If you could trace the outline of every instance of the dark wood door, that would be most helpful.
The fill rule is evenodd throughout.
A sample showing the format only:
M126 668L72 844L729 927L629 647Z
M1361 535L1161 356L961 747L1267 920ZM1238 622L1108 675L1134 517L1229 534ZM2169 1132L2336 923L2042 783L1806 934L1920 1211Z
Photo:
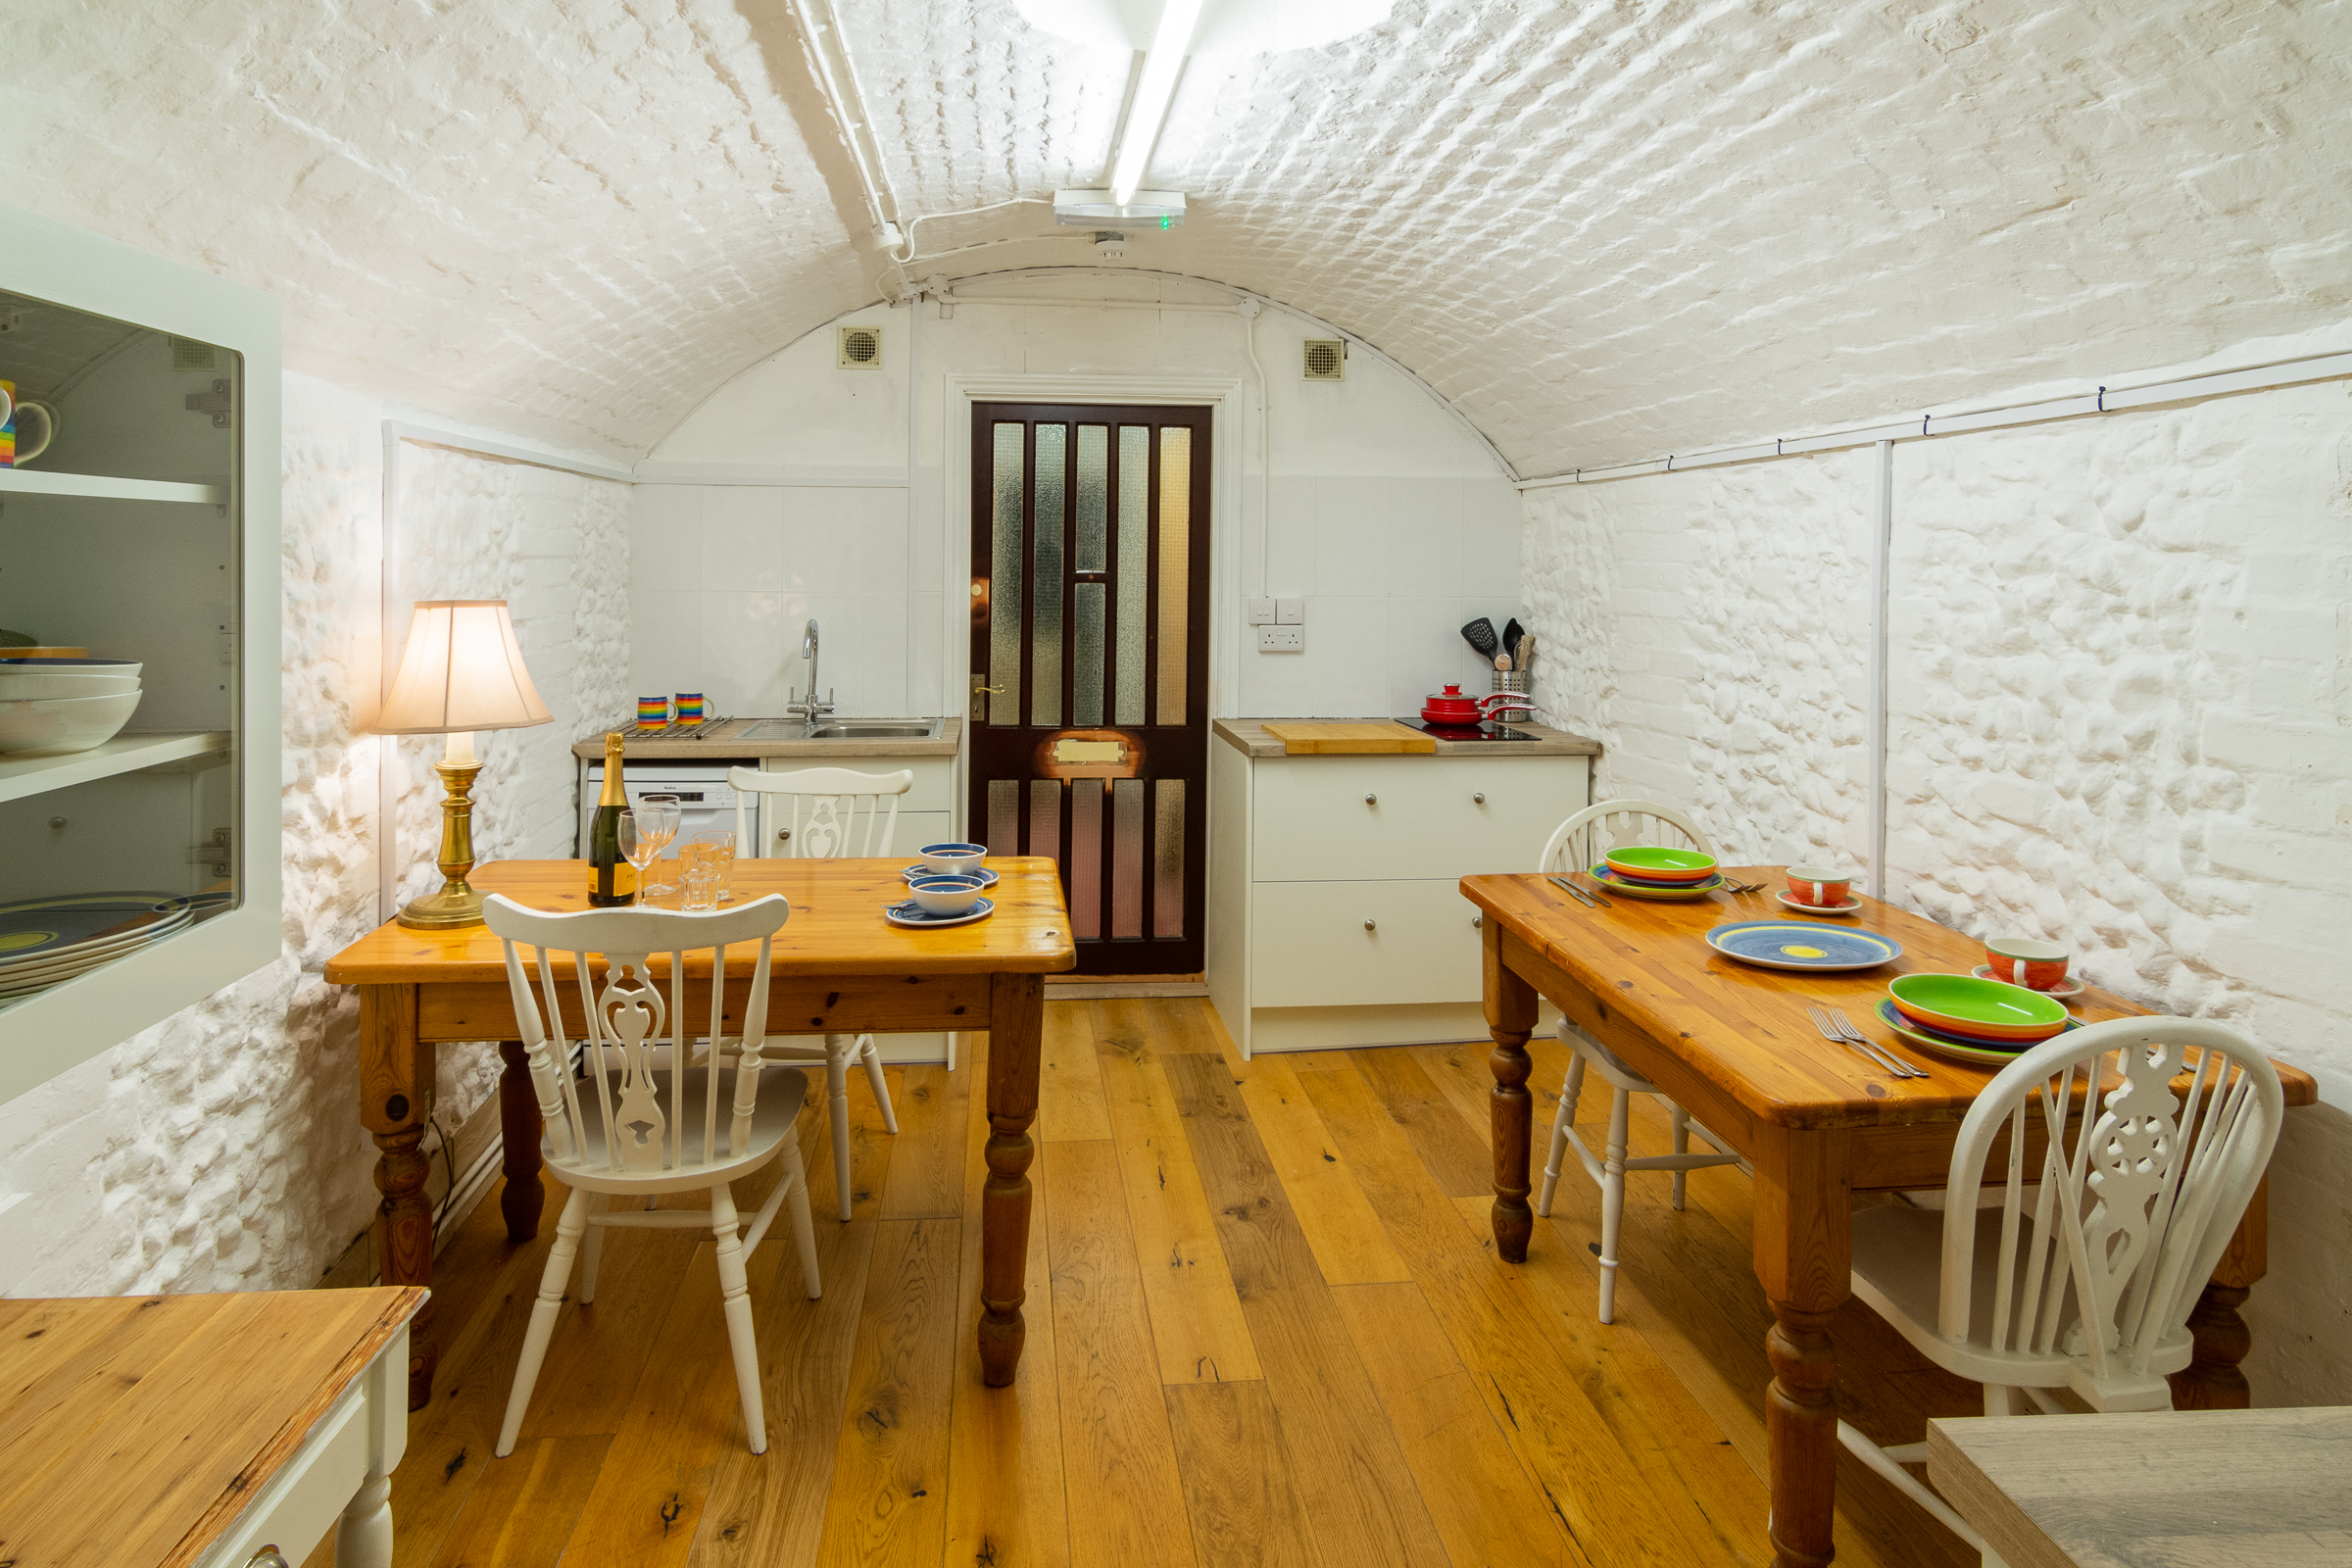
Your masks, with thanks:
M1060 864L1082 974L1195 974L1202 968L1207 739L1210 427L1207 408L975 404L972 428L971 759L967 822L993 853L1054 857Z

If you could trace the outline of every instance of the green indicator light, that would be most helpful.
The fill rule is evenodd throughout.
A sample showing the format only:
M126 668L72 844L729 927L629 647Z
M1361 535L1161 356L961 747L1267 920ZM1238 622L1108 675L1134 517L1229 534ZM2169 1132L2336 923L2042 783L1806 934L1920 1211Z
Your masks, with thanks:
M1161 227L1165 230L1172 226L1172 217L1163 216L1161 222Z

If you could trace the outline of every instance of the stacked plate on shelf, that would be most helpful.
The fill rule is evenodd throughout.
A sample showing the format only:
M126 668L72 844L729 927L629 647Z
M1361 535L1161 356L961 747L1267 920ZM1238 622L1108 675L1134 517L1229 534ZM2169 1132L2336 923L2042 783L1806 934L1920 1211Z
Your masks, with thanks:
M200 917L225 906L233 896L222 892L186 896L147 892L100 892L21 901L0 905L0 1001L27 996L132 954L182 929Z
M59 754L87 751L113 738L125 725L140 702L142 664L134 662L81 658L6 658L8 651L0 649L0 753L36 752Z

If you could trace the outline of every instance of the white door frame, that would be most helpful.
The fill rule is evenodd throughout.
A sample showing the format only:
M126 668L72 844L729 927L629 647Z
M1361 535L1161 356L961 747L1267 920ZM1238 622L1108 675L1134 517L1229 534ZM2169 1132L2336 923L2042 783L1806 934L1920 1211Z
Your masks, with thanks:
M1178 375L1032 374L987 371L948 371L942 377L944 524L943 533L942 703L969 718L969 596L957 596L954 585L970 580L970 405L979 402L1115 404L1208 407L1211 411L1209 672L1208 717L1228 717L1239 673L1232 609L1239 595L1240 525L1244 479L1236 433L1241 378ZM960 824L968 794L969 723L957 758L956 805ZM966 822L957 831L974 832Z

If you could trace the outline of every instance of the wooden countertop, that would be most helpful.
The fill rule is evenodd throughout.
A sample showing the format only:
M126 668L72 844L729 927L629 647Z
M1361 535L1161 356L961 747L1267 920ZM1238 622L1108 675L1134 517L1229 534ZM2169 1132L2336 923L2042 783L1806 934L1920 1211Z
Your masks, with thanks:
M197 1559L298 1450L311 1430L424 1302L424 1289L401 1287L191 1296L0 1300L0 1551L8 1560L53 1568L185 1564Z
M1538 757L1597 756L1602 748L1597 741L1535 724L1514 724L1510 727L1537 737L1527 741L1437 741L1436 757ZM1285 722L1280 714L1256 718L1215 719L1214 732L1219 740L1252 758L1290 757L1283 741L1264 733L1265 722ZM1358 719L1296 719L1299 722L1354 722Z
M2170 1568L2190 1564L2305 1568L2352 1563L2352 1407L2320 1407L1948 1419L1932 1420L1928 1428L1929 1473L1936 1486L2012 1568Z
M731 719L696 739L630 739L624 743L624 761L715 761L768 758L811 760L954 758L958 750L963 719L954 716L941 720L941 734L935 738L785 740L747 742L738 737L753 724L773 721L755 716ZM604 756L604 731L576 741L571 749L575 757L595 762Z

